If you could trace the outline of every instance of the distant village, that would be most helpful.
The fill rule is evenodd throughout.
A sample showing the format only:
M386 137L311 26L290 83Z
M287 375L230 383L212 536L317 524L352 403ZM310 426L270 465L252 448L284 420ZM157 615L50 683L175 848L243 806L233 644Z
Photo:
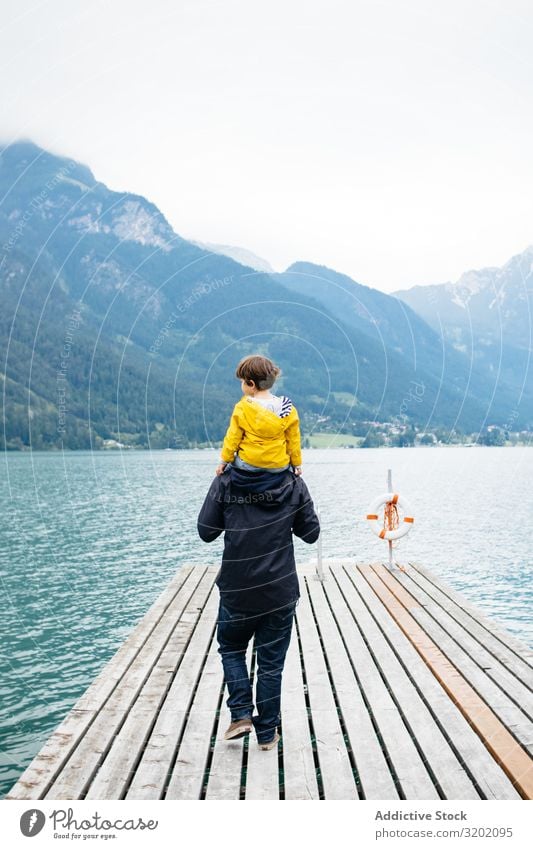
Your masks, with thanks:
M329 432L325 429L304 437L304 447L334 447L357 448L433 446L443 445L484 446L508 446L533 444L533 431L526 430L518 431L511 431L494 424L489 425L481 433L466 433L454 428L450 429L440 427L424 430L412 424L400 424L393 422L362 421L348 433L333 429Z

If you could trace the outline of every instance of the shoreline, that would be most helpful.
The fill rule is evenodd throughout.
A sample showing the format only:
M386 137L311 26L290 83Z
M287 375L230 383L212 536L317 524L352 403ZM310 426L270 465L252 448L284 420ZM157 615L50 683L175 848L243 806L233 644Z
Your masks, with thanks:
M30 447L20 448L3 448L2 455L55 454L76 454L91 453L106 454L129 453L179 453L189 451L219 451L221 446L205 446L201 445L182 448L154 448L142 446L124 446L119 447L61 448L55 447L34 449ZM379 451L388 450L403 451L415 449L424 449L432 450L440 448L450 449L455 448L484 449L505 449L528 448L533 447L533 438L531 442L508 443L504 445L484 445L476 443L439 443L431 445L411 445L405 446L383 445L363 448L359 446L350 445L308 446L302 450L309 451Z

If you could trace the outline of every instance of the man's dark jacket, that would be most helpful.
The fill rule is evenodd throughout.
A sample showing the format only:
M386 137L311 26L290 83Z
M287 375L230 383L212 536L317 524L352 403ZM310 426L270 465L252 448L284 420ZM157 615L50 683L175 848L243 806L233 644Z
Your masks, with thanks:
M294 602L300 596L294 556L292 533L309 543L316 542L320 531L318 519L305 482L290 471L274 475L242 471L231 467L213 481L198 517L198 532L204 542L211 542L225 530L222 565L216 580L223 604L233 610L248 613L265 613Z

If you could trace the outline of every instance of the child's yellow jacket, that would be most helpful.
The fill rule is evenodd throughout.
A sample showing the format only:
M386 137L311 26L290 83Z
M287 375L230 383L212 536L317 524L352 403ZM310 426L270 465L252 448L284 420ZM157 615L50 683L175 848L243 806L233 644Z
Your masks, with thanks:
M224 439L221 455L222 462L232 462L237 451L241 460L249 464L263 468L278 468L291 464L298 467L302 462L298 410L291 404L290 413L282 418L245 395L241 400L235 405L228 430Z

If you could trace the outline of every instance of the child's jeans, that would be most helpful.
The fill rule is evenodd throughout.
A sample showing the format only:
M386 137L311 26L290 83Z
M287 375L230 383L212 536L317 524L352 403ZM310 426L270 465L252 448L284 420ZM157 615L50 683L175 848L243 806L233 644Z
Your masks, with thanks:
M242 461L240 457L236 454L232 464L228 464L234 466L239 469L246 470L244 471L259 472L280 473L285 471L289 469L291 465L287 465L283 467L275 468L267 468L254 466Z

